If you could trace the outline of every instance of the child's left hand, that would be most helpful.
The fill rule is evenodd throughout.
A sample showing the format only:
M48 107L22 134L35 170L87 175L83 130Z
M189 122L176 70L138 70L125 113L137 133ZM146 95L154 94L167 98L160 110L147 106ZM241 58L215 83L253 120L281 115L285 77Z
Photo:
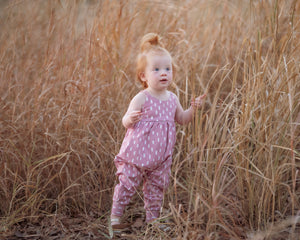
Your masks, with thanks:
M200 96L195 99L192 99L191 104L191 106L195 109L197 109L201 107L204 102L204 100L206 96L206 94L204 94Z

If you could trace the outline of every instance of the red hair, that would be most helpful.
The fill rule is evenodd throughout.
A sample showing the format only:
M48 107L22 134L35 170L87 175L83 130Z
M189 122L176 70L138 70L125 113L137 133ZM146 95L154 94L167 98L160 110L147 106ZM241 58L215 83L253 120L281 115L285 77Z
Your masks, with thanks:
M173 59L172 58L169 52L165 49L163 44L161 42L161 38L158 34L152 33L148 33L142 38L140 46L140 52L137 58L137 62L136 75L138 81L142 83L144 89L148 87L147 83L141 79L140 74L144 72L147 64L147 54L151 53L156 54L162 55L163 54L169 55L171 59ZM173 72L175 69L175 67L173 63L172 64Z

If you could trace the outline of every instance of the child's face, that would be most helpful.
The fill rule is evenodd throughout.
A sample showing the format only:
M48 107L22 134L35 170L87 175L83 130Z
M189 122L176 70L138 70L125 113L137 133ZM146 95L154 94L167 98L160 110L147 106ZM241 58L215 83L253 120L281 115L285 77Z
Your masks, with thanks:
M172 61L171 57L167 54L153 54L149 53L147 56L147 64L144 74L143 72L142 80L147 82L149 88L151 88L154 90L159 91L166 90L170 84L172 80L173 75L172 72Z

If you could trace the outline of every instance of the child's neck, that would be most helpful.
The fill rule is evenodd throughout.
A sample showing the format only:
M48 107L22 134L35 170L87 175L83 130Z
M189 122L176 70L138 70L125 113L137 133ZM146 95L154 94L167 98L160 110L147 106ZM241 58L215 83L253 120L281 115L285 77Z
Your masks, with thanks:
M148 87L146 90L147 91L153 96L158 99L161 100L167 100L169 98L169 94L167 89L166 89L159 91L156 90Z

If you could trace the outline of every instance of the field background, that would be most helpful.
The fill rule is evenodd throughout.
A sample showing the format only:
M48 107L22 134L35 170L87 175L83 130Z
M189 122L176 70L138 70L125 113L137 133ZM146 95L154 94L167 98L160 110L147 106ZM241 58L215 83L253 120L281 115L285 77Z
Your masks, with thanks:
M143 202L139 195L135 196L123 219L135 222L133 229L123 234L124 239L299 239L300 229L300 139L299 135L300 109L300 2L296 0L185 0L181 1L113 0L90 1L42 0L2 1L0 3L0 222L0 239L108 239L107 219L110 213L112 194L116 180L113 159L118 152L125 133L120 121L131 99L142 88L135 80L135 61L141 36L149 32L159 33L178 66L172 90L178 95L183 106L188 107L191 97L207 92L207 102L197 114L193 123L187 126L178 126L170 186L165 196L163 214L171 229L166 233L156 226L148 227L141 223L144 217Z

